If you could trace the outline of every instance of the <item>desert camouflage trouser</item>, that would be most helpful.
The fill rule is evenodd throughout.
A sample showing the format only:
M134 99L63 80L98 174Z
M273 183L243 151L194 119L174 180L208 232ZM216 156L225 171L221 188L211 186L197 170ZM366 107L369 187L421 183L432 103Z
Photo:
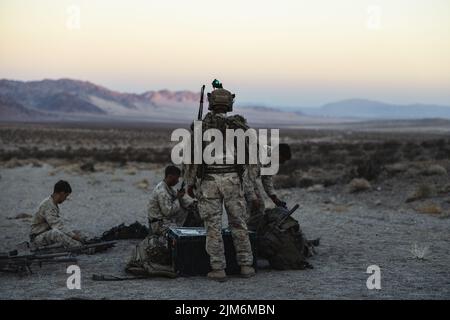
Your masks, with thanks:
M32 242L35 246L39 247L48 245L59 244L67 248L81 246L82 243L70 237L62 231L55 229L50 230L42 233L38 235L34 238Z
M140 268L145 270L148 275L150 275L161 272L173 272L173 267L171 266L170 255L168 248L167 237L166 233L170 227L176 227L178 223L167 220L161 220L151 223L150 224L150 234L134 248L133 247L132 253L126 268L129 271L134 268ZM184 208L176 216L186 217Z
M210 257L210 265L213 270L218 270L225 269L226 265L223 240L222 235L222 209L224 204L227 213L229 226L236 252L238 264L242 266L250 266L253 262L253 257L246 222L246 208L243 188L241 182L237 173L226 173L224 174L210 174L205 176L198 189L198 205L199 213L204 222L207 234L206 239L206 250Z
M171 266L170 255L167 246L167 240L165 236L159 235L149 235L131 251L132 253L127 265L126 269L135 268L142 268L149 275L160 272L173 272L173 267Z

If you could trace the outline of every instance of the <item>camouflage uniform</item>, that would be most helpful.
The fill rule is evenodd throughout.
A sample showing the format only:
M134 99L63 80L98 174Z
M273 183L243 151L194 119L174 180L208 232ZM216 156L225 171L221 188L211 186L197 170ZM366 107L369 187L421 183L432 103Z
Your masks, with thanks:
M82 245L82 243L74 239L75 233L66 229L61 219L59 208L53 201L52 197L50 196L42 201L35 216L34 216L31 228L30 237L32 244L36 246L45 246L55 244L60 244L66 247L74 247Z
M193 204L193 200L185 196L178 200L176 196L177 191L167 185L165 181L161 181L155 188L151 195L148 206L148 214L150 229L149 235L133 250L131 258L127 267L142 267L149 273L156 271L172 271L168 254L166 233L170 227L182 227L188 214L187 208Z
M236 170L236 166L232 165L204 165L204 175L198 178L198 171L203 169L201 165L193 164L184 166L184 179L188 185L195 185L196 189L195 195L198 199L198 207L200 215L204 222L207 234L206 239L206 250L210 257L210 265L213 270L223 270L226 266L222 233L222 210L224 205L226 211L239 266L251 266L253 263L253 257L246 224L245 222L246 214L246 208L244 196L244 184L248 183L248 177L246 171L240 176ZM225 113L219 113L209 112L203 120L202 127L204 131L210 128L220 128L220 123L229 123L237 119L246 121L242 117L238 116L227 117Z
M265 198L264 194L269 196L275 194L275 189L273 183L272 176L266 175L261 175L261 165L259 164L248 165L248 183L245 184L245 198L247 207L247 211L246 222L248 223L251 218L255 216L260 214L264 214L265 210ZM259 200L260 206L259 208L253 208L253 200Z

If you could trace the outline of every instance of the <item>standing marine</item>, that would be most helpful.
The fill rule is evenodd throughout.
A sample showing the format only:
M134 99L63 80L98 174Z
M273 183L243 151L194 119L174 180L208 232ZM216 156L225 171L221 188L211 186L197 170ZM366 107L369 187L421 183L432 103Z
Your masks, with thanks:
M188 186L187 190L189 195L198 199L198 210L206 229L206 250L210 258L211 272L207 273L208 278L218 281L226 281L226 275L225 271L226 265L222 232L222 219L223 207L225 208L236 254L236 259L241 269L241 277L252 277L255 273L253 266L253 256L246 221L246 205L244 195L244 179L247 179L246 165L236 163L236 149L235 145L234 163L229 165L226 161L227 154L214 154L215 160L220 158L224 161L216 161L212 164L195 164L185 165L185 180ZM232 111L235 95L223 88L221 83L216 80L213 83L213 91L207 94L209 104L208 111L202 121L202 133L209 129L218 129L222 134L225 149L226 144L226 129L241 129L245 119L239 115L228 116L227 112ZM206 143L203 144L203 151Z

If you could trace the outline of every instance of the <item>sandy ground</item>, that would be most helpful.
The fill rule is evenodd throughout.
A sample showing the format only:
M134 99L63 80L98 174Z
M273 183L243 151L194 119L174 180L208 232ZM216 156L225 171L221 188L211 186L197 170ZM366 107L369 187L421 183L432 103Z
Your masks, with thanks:
M291 205L298 203L302 206L295 214L308 238L321 237L321 243L316 256L311 259L314 269L303 271L277 271L261 268L256 276L250 279L232 278L226 283L216 283L201 277L170 279L152 279L117 282L97 282L90 279L93 273L124 275L123 269L132 247L138 242L130 240L119 241L116 247L107 252L91 256L79 256L82 279L82 290L69 290L66 286L66 264L34 266L32 275L0 274L0 299L65 299L69 298L104 299L450 299L450 236L449 197L437 198L444 212L438 215L418 213L414 208L418 204L406 204L404 200L413 188L412 182L388 180L363 193L348 194L341 185L314 192L303 189L282 189L279 194ZM98 172L81 174L69 166L65 170L47 165L40 167L29 166L0 169L0 251L10 250L27 238L31 219L10 219L20 213L33 214L40 201L48 196L56 179L67 179L74 189L70 199L60 207L68 227L85 231L88 236L96 236L119 223L146 222L146 205L150 190L162 177L162 170L138 170L131 168L109 169ZM370 290L366 287L367 269L371 264L381 267L381 290ZM418 259L411 250L414 245L426 250L425 259ZM437 183L448 183L448 177L444 177ZM150 186L145 188L144 178Z

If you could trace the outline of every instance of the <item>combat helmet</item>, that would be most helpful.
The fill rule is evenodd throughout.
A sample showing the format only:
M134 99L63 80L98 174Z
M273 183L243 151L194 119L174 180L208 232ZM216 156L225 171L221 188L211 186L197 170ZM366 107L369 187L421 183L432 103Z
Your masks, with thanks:
M223 89L222 82L221 84L216 78L212 83L214 90L210 93L207 94L209 105L208 110L216 110L219 108L224 108L226 112L232 112L235 95L230 92L230 91Z

